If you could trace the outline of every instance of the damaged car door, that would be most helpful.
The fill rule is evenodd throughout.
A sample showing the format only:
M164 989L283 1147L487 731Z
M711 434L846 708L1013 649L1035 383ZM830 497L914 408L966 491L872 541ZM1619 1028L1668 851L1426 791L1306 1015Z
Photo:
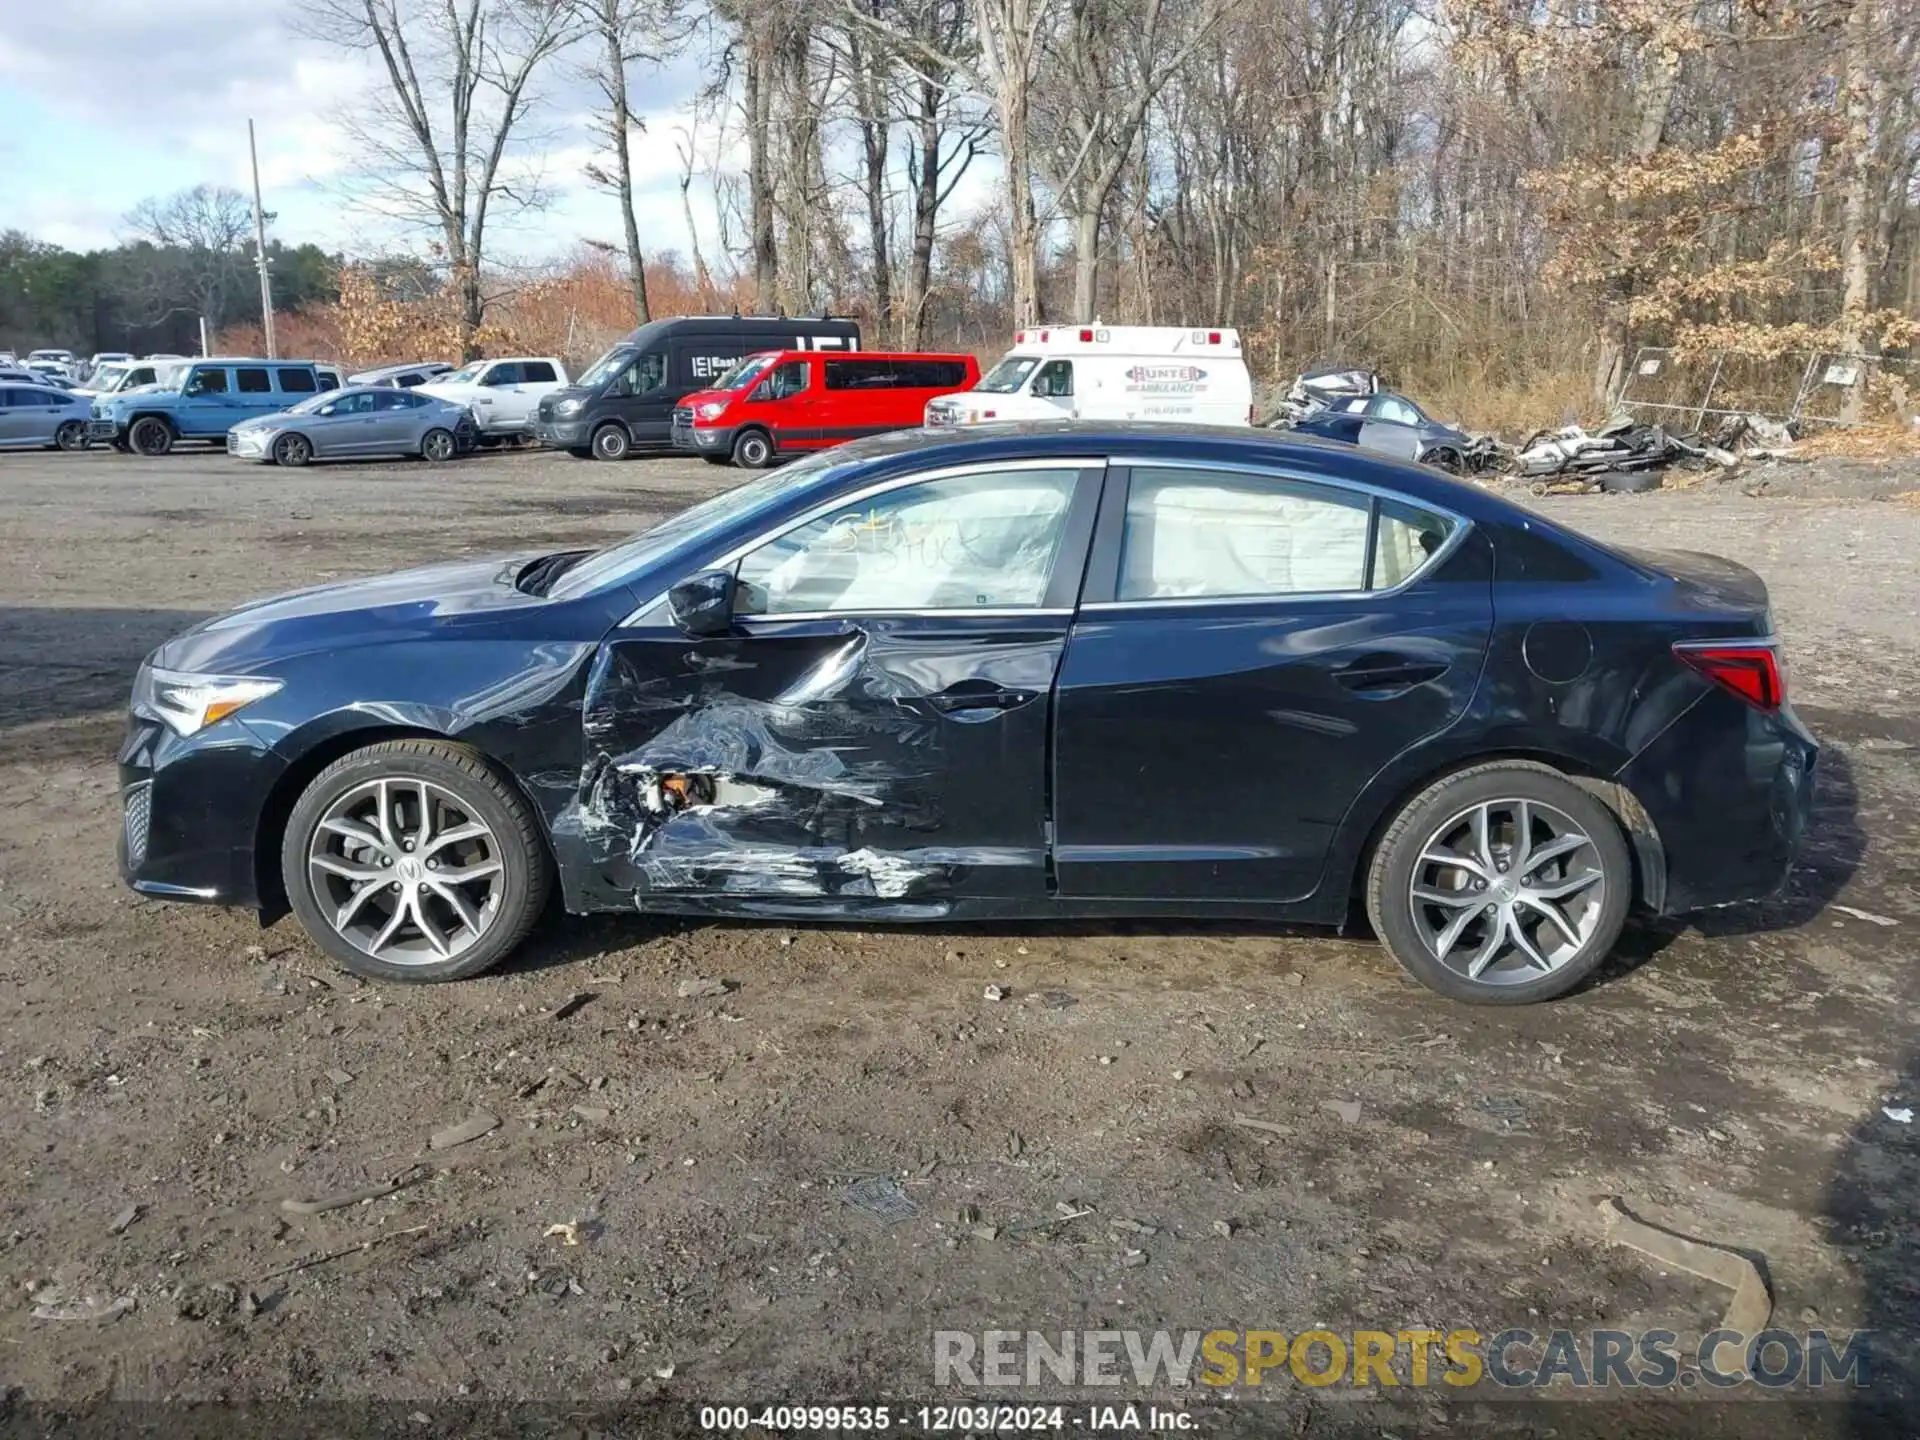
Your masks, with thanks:
M587 852L602 882L650 909L949 914L957 902L1040 898L1046 892L1046 770L1052 689L1070 625L1103 472L1083 461L1048 461L897 478L823 505L674 586L667 599L609 637L590 675L583 715L587 754L580 809Z

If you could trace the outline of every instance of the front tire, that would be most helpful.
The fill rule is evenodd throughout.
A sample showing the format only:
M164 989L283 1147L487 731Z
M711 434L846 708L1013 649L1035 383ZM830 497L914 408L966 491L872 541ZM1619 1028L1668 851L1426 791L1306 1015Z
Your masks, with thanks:
M732 463L743 468L754 469L765 468L773 460L773 446L769 436L759 430L750 430L742 433L736 438L731 454Z
M311 442L304 436L297 434L284 434L276 439L272 451L274 462L278 465L290 468L298 468L306 465L314 457Z
M592 434L591 452L596 460L613 462L625 460L631 452L631 438L623 425L609 422L598 427Z
M502 960L523 940L546 904L553 873L533 810L511 781L468 747L441 740L411 739L376 744L339 759L313 780L295 804L282 841L281 867L290 906L309 936L346 969L373 979L440 983L476 975Z
M134 422L128 433L128 445L133 452L150 457L164 456L170 452L177 437L170 423L162 418L147 415Z
M1444 777L1414 797L1394 817L1374 852L1366 882L1367 915L1384 946L1413 977L1444 996L1470 1003L1521 1004L1553 999L1574 989L1599 966L1619 938L1632 897L1632 864L1620 826L1603 802L1547 765L1505 760L1477 766Z
M428 431L421 439L421 454L431 464L446 464L456 457L458 447L455 435L444 429L436 428Z

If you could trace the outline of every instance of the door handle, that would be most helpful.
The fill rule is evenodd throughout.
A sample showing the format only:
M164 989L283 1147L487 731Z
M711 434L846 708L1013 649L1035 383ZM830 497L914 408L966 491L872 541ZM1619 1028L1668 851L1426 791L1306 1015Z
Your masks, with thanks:
M1440 677L1450 668L1447 664L1403 655L1378 654L1363 656L1333 672L1342 685L1357 691L1403 690Z
M1026 704L1037 697L1038 692L997 686L961 689L957 686L926 697L931 708L942 713L984 709L1010 710Z

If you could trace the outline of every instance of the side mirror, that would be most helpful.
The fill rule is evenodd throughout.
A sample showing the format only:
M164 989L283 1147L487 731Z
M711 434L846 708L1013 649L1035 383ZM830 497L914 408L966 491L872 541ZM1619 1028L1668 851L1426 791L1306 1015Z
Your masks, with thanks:
M667 601L670 618L676 627L689 637L704 638L725 634L732 626L735 580L732 572L715 570L697 573L673 586L668 593Z

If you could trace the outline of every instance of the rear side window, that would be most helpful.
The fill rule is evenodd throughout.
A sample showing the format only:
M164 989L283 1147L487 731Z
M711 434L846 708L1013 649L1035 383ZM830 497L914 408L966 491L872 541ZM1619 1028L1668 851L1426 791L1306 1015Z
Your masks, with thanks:
M831 359L824 362L825 381L824 388L828 390L857 390L893 388L900 384L893 362L883 359Z
M1141 469L1133 471L1126 512L1117 598L1124 600L1255 597L1386 589L1411 579L1445 542L1453 521L1397 501L1380 501L1378 533L1373 534L1374 504L1368 496L1265 475L1231 471Z
M277 375L280 390L287 393L315 393L318 387L313 373L304 369L279 369ZM243 382L242 389L246 388Z
M555 382L557 377L553 364L543 361L529 361L521 365L521 380L528 383L542 383Z
M426 377L417 373L408 373L393 378L390 383L398 388L411 389L424 383Z
M898 387L914 389L954 389L963 387L966 383L967 367L963 361L937 360L894 360L892 364Z
M237 389L239 393L271 393L273 387L269 372L263 367L241 367L235 373Z

